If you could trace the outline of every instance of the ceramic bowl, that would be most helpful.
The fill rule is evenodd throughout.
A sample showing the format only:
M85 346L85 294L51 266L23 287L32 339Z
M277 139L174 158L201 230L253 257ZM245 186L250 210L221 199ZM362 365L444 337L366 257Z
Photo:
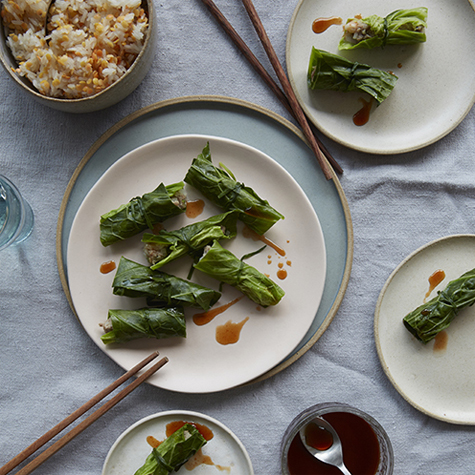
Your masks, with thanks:
M349 462L362 459L362 451L367 450L363 458L367 459L374 457L373 467L371 475L393 475L394 459L392 444L387 434L381 425L370 415L354 407L341 403L331 402L318 404L307 409L294 418L285 432L281 445L281 469L283 475L296 475L296 466L294 462L297 455L299 465L306 457L299 447L300 440L293 440L299 438L299 430L316 417L322 417L332 424L340 437L343 447L343 455L344 461L351 473L358 473L351 470ZM312 466L312 473L326 473L327 471ZM369 468L359 467L360 473L365 473ZM371 446L379 449L379 456L377 451L367 448ZM346 446L348 458L344 456ZM335 473L340 472L335 467Z
M4 28L0 27L0 60L3 66L15 84L23 90L29 96L38 102L51 108L65 112L76 113L85 113L100 110L111 106L119 102L135 90L144 78L150 68L154 58L156 39L156 21L153 0L144 0L144 7L148 13L149 25L143 48L128 71L118 80L110 86L99 93L88 97L76 99L64 99L46 96L39 93L29 80L16 74L13 70L18 66L7 44Z

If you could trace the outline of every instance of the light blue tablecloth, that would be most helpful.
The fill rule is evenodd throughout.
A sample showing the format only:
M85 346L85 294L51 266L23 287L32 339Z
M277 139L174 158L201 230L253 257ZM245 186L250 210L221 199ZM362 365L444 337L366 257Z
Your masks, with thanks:
M451 133L437 143L419 151L397 156L372 156L352 151L326 140L327 146L346 171L340 180L350 206L354 228L354 262L347 292L337 316L317 344L292 366L264 382L211 395L182 395L144 385L38 469L36 474L99 474L109 448L122 431L142 417L164 410L184 409L202 412L222 421L241 439L250 455L257 475L279 474L279 445L287 425L300 411L318 402L333 401L346 402L372 414L388 432L395 451L395 474L471 474L475 471L474 428L440 422L417 411L398 394L381 369L373 338L373 317L377 297L389 274L409 253L433 239L451 234L473 233L475 229L473 148L475 144L474 111ZM212 94L239 98L264 106L288 118L287 112L257 76L199 1L156 1L159 29L156 59L143 84L128 98L107 110L85 115L72 115L45 108L21 94L4 72L0 70L0 87L3 93L0 105L0 171L17 184L35 212L35 229L28 242L0 253L0 466L124 372L95 346L74 316L63 293L56 262L56 224L65 188L80 160L98 138L121 119L147 105L179 96ZM284 59L287 29L297 0L272 2L259 0L255 3L280 59ZM268 62L240 1L222 0L219 5L267 68Z

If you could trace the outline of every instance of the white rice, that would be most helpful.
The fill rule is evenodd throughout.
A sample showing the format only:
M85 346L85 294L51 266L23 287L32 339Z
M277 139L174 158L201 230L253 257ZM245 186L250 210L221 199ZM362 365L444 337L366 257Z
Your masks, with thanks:
M49 34L45 36L45 21L48 2L44 0L2 0L1 16L8 33L7 43L18 63L17 73L28 78L39 92L48 96L64 98L78 98L90 96L103 90L119 79L132 64L143 46L148 26L148 20L145 12L141 6L141 0L57 0L53 3L48 30Z

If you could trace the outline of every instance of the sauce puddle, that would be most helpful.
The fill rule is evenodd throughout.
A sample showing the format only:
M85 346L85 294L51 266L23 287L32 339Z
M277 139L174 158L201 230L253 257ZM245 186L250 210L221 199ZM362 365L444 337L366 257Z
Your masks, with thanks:
M210 322L218 315L222 313L241 300L244 296L241 296L228 303L213 309L200 313L193 315L193 321L196 325L201 326L206 324Z
M111 260L101 264L100 268L100 272L103 274L107 274L111 272L116 269L116 265L115 261Z
M202 214L205 204L203 200L200 199L192 201L188 201L187 204L185 213L188 218L194 218Z
M436 352L442 352L446 350L447 349L448 341L448 336L447 332L444 330L435 335L434 342L433 351Z
M362 126L366 124L369 120L371 110L373 102L373 98L366 100L362 98L358 98L363 105L361 109L356 112L353 116L353 123L357 126Z
M434 272L428 279L429 283L429 288L426 294L425 295L424 302L425 304L426 300L434 289L436 287L443 281L446 275L444 271L439 269Z
M244 325L249 319L247 316L245 319L238 323L234 323L230 320L224 324L217 327L216 330L216 341L223 345L234 344L239 341L241 331Z
M244 226L243 231L243 236L246 238L250 238L254 240L255 241L259 240L265 244L272 248L282 257L286 255L285 251L276 244L262 235L257 234L257 233L246 226Z
M318 18L313 21L312 26L312 31L317 34L319 34L325 32L330 26L335 25L341 25L343 21L341 17L333 16L334 17L322 18Z

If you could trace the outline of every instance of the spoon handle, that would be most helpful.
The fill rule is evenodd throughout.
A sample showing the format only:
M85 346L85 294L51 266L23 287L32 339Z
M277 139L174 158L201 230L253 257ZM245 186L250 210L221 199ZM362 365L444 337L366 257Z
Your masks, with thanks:
M345 475L352 475L346 467L342 461L341 465L339 465L337 466L341 472Z

